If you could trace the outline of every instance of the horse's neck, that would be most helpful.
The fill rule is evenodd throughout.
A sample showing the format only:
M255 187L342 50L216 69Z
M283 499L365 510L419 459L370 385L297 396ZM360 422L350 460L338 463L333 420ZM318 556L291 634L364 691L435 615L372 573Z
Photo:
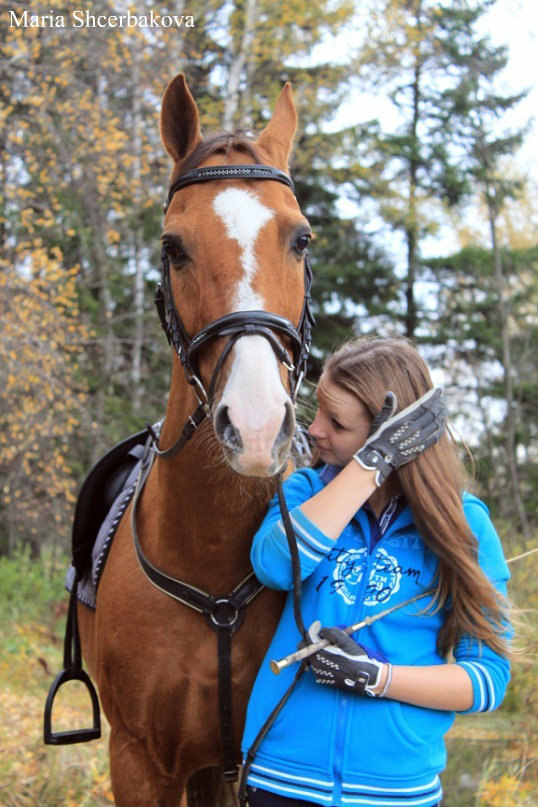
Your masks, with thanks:
M226 465L208 418L178 455L169 459L159 459L157 465L159 523L155 543L156 561L168 573L213 593L231 589L250 571L249 555L252 538L263 517L269 500L276 487L275 480L249 478L238 475ZM195 405L187 396L183 404L171 396L161 442L166 448L174 442Z

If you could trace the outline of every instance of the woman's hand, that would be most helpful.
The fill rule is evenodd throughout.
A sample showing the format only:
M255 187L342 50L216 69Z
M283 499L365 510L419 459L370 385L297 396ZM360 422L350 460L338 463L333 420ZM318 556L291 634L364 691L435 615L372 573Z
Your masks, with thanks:
M372 697L385 697L402 702L428 708L452 711L464 711L471 708L473 701L473 689L470 676L460 665L453 663L428 666L393 666L380 653L360 644L339 628L320 628L320 621L315 621L307 631L313 642L324 638L332 643L309 658L309 662L318 683Z
M375 484L380 487L392 471L413 460L440 439L445 427L446 418L441 389L431 389L418 400L394 416L397 405L396 395L392 391L387 392L384 405L374 420L364 444L354 455L354 459L366 470L375 470Z
M374 697L382 696L390 681L390 666L385 658L378 653L358 643L342 630L336 627L320 629L320 624L318 620L310 626L308 632L312 643L325 638L330 644L310 657L309 664L315 676L317 683L337 687L344 690ZM304 642L298 646L303 647Z

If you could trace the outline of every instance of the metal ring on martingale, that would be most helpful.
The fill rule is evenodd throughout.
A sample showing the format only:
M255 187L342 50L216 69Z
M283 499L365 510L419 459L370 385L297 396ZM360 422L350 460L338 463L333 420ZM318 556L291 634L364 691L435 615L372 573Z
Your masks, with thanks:
M218 627L232 627L238 620L240 612L236 606L226 598L217 599L209 616L214 625ZM224 606L231 611L230 618L219 619L217 612L217 608L221 608Z

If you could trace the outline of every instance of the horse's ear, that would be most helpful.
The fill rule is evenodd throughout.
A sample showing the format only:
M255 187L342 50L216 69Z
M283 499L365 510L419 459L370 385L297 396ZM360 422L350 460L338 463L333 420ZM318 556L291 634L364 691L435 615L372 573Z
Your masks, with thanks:
M180 161L195 148L202 138L199 125L199 115L197 106L186 82L184 74L180 73L169 83L164 95L162 104L160 124L162 142L166 150L175 162Z
M256 147L268 154L275 166L285 171L288 171L288 160L297 126L297 114L292 95L291 84L287 81L277 101L273 115L266 127L259 136L255 143Z

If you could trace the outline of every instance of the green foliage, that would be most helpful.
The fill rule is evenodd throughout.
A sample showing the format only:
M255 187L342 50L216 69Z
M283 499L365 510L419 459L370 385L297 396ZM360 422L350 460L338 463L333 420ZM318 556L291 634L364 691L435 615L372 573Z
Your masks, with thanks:
M314 273L313 296L314 312L316 317L315 348L317 354L326 355L352 334L371 330L375 320L379 329L380 323L387 320L387 307L396 297L398 286L393 267L386 255L362 229L356 220L340 218L336 210L337 195L323 183L322 176L312 173L308 182L297 181L297 195L303 211L310 221L315 234L312 250L312 264ZM312 361L311 378L317 377L319 366Z
M506 495L507 480L505 447L506 419L505 387L502 382L503 353L499 323L498 294L492 250L470 245L456 254L423 262L425 276L438 286L437 307L427 342L444 347L439 363L448 377L453 377L453 383L461 389L469 385L468 400L472 394L477 397L478 411L483 411L484 429L480 443L474 451L477 462L477 477L483 489L488 490L488 501L497 513L504 513L510 505ZM538 323L534 314L538 300L538 247L522 249L502 249L502 259L505 279L504 300L510 315L510 339L512 350L514 397L513 411L516 424L517 443L522 447L518 467L524 500L530 518L534 515L534 494L538 472L538 463L533 449L538 433L538 385L534 366L538 336Z
M20 622L38 621L54 613L54 605L66 598L66 594L63 579L63 574L67 568L67 556L63 556L53 561L49 552L39 559L32 558L28 547L15 550L12 557L0 557L0 588L2 604L3 625Z
M403 3L399 0L370 3L365 41L358 60L359 73L366 89L384 92L393 104L397 124L389 130L372 131L370 149L382 158L376 161L378 174L371 172L372 195L380 199L379 211L390 227L401 232L406 242L407 260L403 319L407 336L420 335L423 314L416 300L415 286L420 280L420 253L423 238L435 228L440 203L452 208L467 198L474 187L470 177L478 175L478 163L484 159L484 149L478 144L476 134L486 113L494 117L517 103L525 95L502 96L494 92L492 84L507 63L507 48L492 45L490 38L478 35L477 26L490 4L486 2L437 3L428 1ZM504 138L490 139L488 149L492 154L513 153L521 140L520 132Z
M292 80L300 122L291 166L300 201L316 232L311 254L315 273L313 292L317 319L311 375L316 377L322 356L353 332L414 330L428 345L448 344L474 371L498 356L500 336L484 257L470 256L474 280L458 269L461 285L456 285L448 267L428 267L419 260L422 241L437 223L439 199L453 206L467 191L471 177L482 182L498 156L512 152L521 140L522 132L505 132L495 140L487 135L488 116L511 109L522 95L502 96L491 84L506 62L506 50L477 35L476 25L488 3L383 0L368 7L366 43L354 59L328 60L321 45L356 23L356 8L347 0L286 3L203 0L197 6L194 30L154 29L150 38L138 29L9 29L0 50L0 96L4 102L0 116L0 259L23 278L22 261L16 262L15 243L54 265L60 284L75 270L71 294L77 356L62 354L55 379L63 379L62 395L46 413L63 459L63 502L40 507L36 537L22 518L15 529L5 509L0 509L0 552L21 540L32 540L35 553L48 536L65 533L74 490L88 468L110 444L164 415L170 356L151 303L152 287L158 273L161 207L170 167L157 131L160 102L167 81L182 68L201 111L203 130L221 129L235 66L240 69L233 123L256 132L268 119L284 80ZM375 120L334 131L334 118L359 73L365 89L387 94L401 123L388 131ZM513 342L518 358L518 444L528 446L536 436L530 354L536 340L529 311ZM378 233L379 215L407 241L408 277L402 282ZM21 461L17 467L0 467L1 483L15 475L23 514L30 512L29 501L50 499L45 483L34 496L22 497L24 479L32 475ZM431 318L415 298L415 283L433 279L439 304ZM33 396L16 392L19 379L11 372L13 397L1 401L1 425ZM75 418L68 422L62 396L66 389L85 394ZM339 204L343 196L363 207L355 219L343 217ZM497 171L492 198L500 205L514 186L500 185ZM15 354L22 376L33 364L24 345ZM515 318L522 311L526 286L509 298ZM52 12L74 10L75 0L51 0ZM499 459L483 453L486 484ZM504 395L497 380L489 379L487 392L498 401ZM244 48L248 9L254 8L250 45ZM98 0L95 13L115 13L110 0ZM22 434L2 429L5 442L17 446ZM44 436L37 451L43 465L51 454ZM537 481L532 461L524 479L530 491ZM506 270L512 279L528 270L520 263ZM473 340L473 361L462 354L468 339ZM36 305L31 322L37 331L42 310ZM479 165L480 143L487 144L487 161ZM140 1L137 14L152 9L149 0ZM11 348L5 331L0 338L4 352ZM39 349L53 342L46 331Z

